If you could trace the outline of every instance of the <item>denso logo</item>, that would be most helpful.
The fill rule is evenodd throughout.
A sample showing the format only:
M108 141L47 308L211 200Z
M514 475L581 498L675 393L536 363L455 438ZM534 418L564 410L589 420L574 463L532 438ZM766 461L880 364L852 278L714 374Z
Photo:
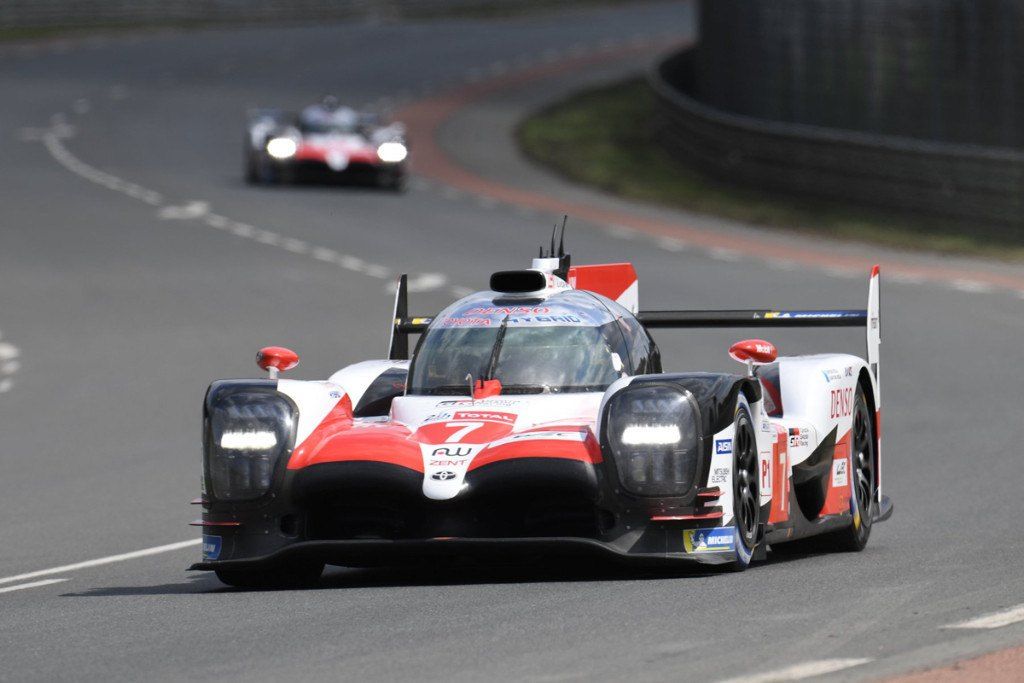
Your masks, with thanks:
M852 415L853 403L853 388L831 390L830 411L830 419L835 419Z
M459 446L444 446L435 449L432 453L432 457L465 457L472 454L472 448Z

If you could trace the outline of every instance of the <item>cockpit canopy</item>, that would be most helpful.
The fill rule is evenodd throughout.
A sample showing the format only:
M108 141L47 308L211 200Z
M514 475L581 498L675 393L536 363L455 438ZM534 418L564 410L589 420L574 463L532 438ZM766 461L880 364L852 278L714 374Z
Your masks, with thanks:
M605 297L581 290L565 290L540 299L511 298L492 292L474 294L451 305L439 314L421 338L412 362L408 393L423 395L464 395L469 393L469 380L496 379L500 381L503 394L561 393L601 391L621 376L661 371L658 352L646 331L627 310Z

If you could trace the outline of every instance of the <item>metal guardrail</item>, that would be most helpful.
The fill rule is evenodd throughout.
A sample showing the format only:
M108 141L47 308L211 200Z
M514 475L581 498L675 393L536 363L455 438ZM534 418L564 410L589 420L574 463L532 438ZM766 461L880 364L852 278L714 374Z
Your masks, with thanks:
M406 16L426 16L457 11L497 12L527 8L568 6L582 4L571 0L0 0L0 29L52 27L77 27L158 24L216 23L254 23L361 17L390 18Z
M648 78L657 96L660 138L673 155L727 180L760 188L830 198L985 223L988 234L1019 235L1024 221L1024 151L953 144L773 121L738 115L705 105L688 94L695 70L693 50L684 51L659 62Z

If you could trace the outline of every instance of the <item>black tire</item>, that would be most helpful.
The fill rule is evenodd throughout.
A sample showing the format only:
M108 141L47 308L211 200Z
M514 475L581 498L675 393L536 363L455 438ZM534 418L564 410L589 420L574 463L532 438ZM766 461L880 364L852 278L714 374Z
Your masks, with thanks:
M396 192L403 192L406 187L406 176L404 172L398 171L381 171L377 177L377 183L379 187Z
M853 523L848 527L822 538L840 551L862 551L870 538L873 517L876 511L876 504L874 500L876 489L876 445L873 415L869 408L863 388L858 383L855 400L850 442L852 488L851 507L853 514Z
M245 182L252 185L258 184L260 180L259 173L255 162L251 154L247 156L245 170Z
M744 555L735 560L730 567L733 571L744 571L749 564L757 545L760 522L759 459L755 431L746 401L742 401L737 407L734 419L733 456L733 509L736 532L737 555Z
M235 570L221 569L215 570L216 575L221 582L233 587L252 589L271 589L311 587L317 583L324 569L324 563L304 563L280 568L258 570Z

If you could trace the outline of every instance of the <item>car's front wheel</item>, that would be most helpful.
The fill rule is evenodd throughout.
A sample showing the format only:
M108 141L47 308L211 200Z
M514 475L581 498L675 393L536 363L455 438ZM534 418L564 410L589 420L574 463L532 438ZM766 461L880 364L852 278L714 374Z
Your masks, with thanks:
M736 559L731 566L734 570L743 571L749 564L757 544L760 520L759 459L755 432L747 401L741 397L734 419L733 456L733 507L735 530L735 545Z
M306 562L268 569L246 570L217 569L215 573L220 581L230 586L242 588L257 589L288 588L301 588L315 585L324 570L324 563Z

